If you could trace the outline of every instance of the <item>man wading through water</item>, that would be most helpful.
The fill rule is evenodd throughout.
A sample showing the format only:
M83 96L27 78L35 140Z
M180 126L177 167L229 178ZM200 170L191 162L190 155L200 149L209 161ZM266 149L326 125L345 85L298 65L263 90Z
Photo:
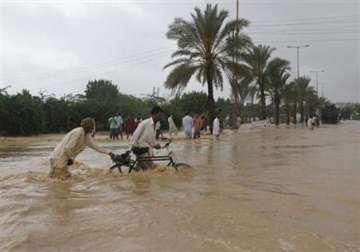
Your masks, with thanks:
M60 143L56 147L52 153L50 157L50 171L49 176L53 178L66 179L72 177L68 169L74 162L75 157L82 152L85 148L87 146L93 149L98 152L108 155L112 153L96 145L92 140L91 135L95 130L95 120L92 118L86 118L81 121L80 126L67 133Z
M156 144L156 131L155 127L156 123L160 120L160 114L161 110L159 106L155 106L151 111L151 117L147 119L142 121L137 127L130 141L132 148L133 153L138 157L136 158L142 157L153 156L153 148L160 149L160 144ZM145 170L152 167L153 163L150 161L143 161L138 163L138 168Z

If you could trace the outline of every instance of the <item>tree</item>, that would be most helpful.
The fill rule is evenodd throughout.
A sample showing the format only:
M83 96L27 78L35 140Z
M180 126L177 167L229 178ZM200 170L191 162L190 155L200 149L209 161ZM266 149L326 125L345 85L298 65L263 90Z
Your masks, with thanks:
M253 91L254 87L255 86L251 85L251 81L249 79L245 78L243 78L239 83L239 102L241 106L244 106L246 101L251 95Z
M2 107L0 117L2 126L1 127L4 132L9 135L24 135L37 134L42 131L42 120L43 116L42 103L41 99L39 97L33 96L27 90L23 90L22 92L15 95L3 97L2 102Z
M306 114L314 116L317 110L320 109L321 102L314 87L310 86L308 86L306 90L305 98Z
M301 116L300 121L302 124L304 121L304 104L306 96L306 92L308 87L311 80L309 77L305 77L305 76L303 77L299 77L294 80L295 86L296 86L298 102L299 106L299 111Z
M295 118L294 124L296 121L296 111L297 95L295 86L293 82L292 83L286 84L281 90L281 96L284 102L284 108L287 116L286 120L286 124L288 125L290 124L291 112L291 106L293 106L293 108L295 104Z
M355 120L360 120L360 104L354 104L351 114L352 119Z
M275 107L275 124L279 126L280 115L280 111L281 95L282 91L286 84L286 83L290 76L289 69L290 71L290 62L286 60L279 58L275 58L268 64L267 73L266 71L267 79L266 78L267 85L267 89L271 96Z
M321 112L321 118L323 123L331 124L335 124L338 123L339 114L339 110L336 106L335 104L332 104L328 102L322 109Z
M177 41L178 50L172 54L173 61L166 65L164 69L171 66L174 67L169 73L165 82L165 87L172 89L174 91L181 91L185 88L192 77L195 76L198 81L204 85L207 85L209 121L212 121L215 113L214 88L223 88L223 73L226 71L235 71L238 65L231 58L231 52L237 52L234 48L239 46L240 42L239 38L231 37L237 29L241 29L248 25L248 21L242 19L232 21L225 23L225 21L228 16L228 12L224 10L219 11L217 5L213 6L209 3L203 13L199 8L195 7L195 11L191 16L192 18L189 22L181 18L176 18L172 24L170 24L167 34L168 38Z
M44 115L43 122L44 128L44 132L48 133L49 132L64 132L70 129L68 126L67 122L69 110L69 106L67 101L66 103L65 98L57 99L54 97L49 97L43 101L43 107Z
M232 68L225 71L228 80L231 88L231 94L230 92L231 101L235 102L232 107L232 111L229 124L234 128L238 128L237 122L237 118L241 113L241 108L244 101L243 97L248 90L248 86L251 82L251 81L242 70L242 69L235 64L235 69ZM248 47L252 45L251 39L243 33L239 33L239 29L235 29L237 30L228 38L228 42L234 44L228 52L230 58L232 58L232 61L238 63L241 59L241 55L243 55Z
M260 95L261 111L261 115L262 119L266 119L266 95L265 95L267 70L269 64L271 63L270 59L272 52L276 49L269 46L261 45L250 47L245 54L241 55L244 62L241 66L241 73L245 73L251 80L255 81L258 87Z
M118 87L108 80L104 80L100 79L101 80L97 80L89 81L86 87L85 93L85 97L88 99L94 99L102 101L111 99L115 99L119 96L119 92Z

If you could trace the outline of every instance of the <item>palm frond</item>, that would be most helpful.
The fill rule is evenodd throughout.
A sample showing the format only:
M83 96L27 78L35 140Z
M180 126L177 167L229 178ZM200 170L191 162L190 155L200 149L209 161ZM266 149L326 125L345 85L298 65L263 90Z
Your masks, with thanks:
M197 65L193 65L186 63L177 66L173 69L171 71L167 77L166 81L165 82L165 87L166 87L173 90L181 90L185 88L190 79L193 75L199 68L199 66Z
M171 66L180 64L181 63L189 63L189 59L187 58L181 58L177 59L169 63L162 68L165 69Z
M249 21L245 19L240 19L238 20L233 20L227 23L219 33L216 39L214 44L214 48L217 48L218 45L224 41L224 39L228 38L232 33L235 34L239 35L239 31L241 31L241 30L249 25Z

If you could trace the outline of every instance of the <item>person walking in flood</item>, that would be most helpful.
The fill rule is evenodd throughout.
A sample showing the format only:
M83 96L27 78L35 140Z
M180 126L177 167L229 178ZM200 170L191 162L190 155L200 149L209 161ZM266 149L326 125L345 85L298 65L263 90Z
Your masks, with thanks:
M116 120L117 124L117 129L116 136L117 134L117 139L119 139L119 135L121 136L121 140L123 140L123 127L124 121L120 113L119 113L113 118Z
M126 127L125 125L127 138L128 140L130 136L132 136L137 126L137 124L133 116L129 116L129 117L126 122Z
M155 125L156 139L157 141L160 137L163 138L163 134L162 133L160 120L158 121L157 121Z
M185 117L183 117L182 121L184 132L186 138L192 138L192 133L193 119L189 115L188 111L185 115Z
M169 134L171 139L173 134L176 136L178 132L178 130L173 119L173 117L171 114L168 119L169 129Z
M310 130L314 130L314 124L315 126L314 117L313 119L312 115L310 115L308 120L307 121L307 125Z
M89 147L98 152L104 154L108 155L112 155L110 151L105 150L94 143L91 136L95 129L95 120L92 118L86 118L81 121L80 126L74 129L67 133L60 143L56 146L50 157L50 171L49 176L52 178L66 179L72 176L71 175L68 169L73 164L76 157L78 155L86 148L84 147Z
M202 126L202 122L199 116L197 115L199 114L195 114L194 118L193 119L193 132L194 130L193 137L194 139L199 138L200 138L200 131Z
M110 139L113 140L119 139L118 136L118 122L115 117L111 117L108 119L110 131Z
M135 131L130 141L130 144L132 148L133 153L138 157L151 156L153 155L153 149L160 149L160 144L156 144L156 132L155 127L156 123L160 120L160 114L161 110L159 106L155 106L151 111L151 117L147 119L140 122ZM145 162L138 163L139 168L145 170L152 167L154 165L150 160Z
M201 117L202 126L201 124L201 130L206 132L207 130L208 123L207 119L203 114Z
M213 135L217 137L215 138L218 138L220 134L220 122L219 117L220 116L216 115L213 121Z

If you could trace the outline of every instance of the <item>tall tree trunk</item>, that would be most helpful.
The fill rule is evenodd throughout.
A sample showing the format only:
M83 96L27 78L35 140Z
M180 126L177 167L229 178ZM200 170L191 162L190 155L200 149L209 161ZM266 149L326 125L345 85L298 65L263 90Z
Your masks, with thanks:
M285 106L287 118L286 119L286 124L289 125L290 125L290 115L291 117L290 112L290 107L288 103L286 103Z
M276 95L274 100L275 106L275 125L277 126L279 125L280 117L280 97L277 95Z
M297 103L295 102L293 106L293 122L296 126L297 122L297 117L296 119L297 111Z
M265 120L266 118L266 107L265 94L265 90L264 83L261 81L257 82L259 83L260 90L261 108L261 112L262 120Z
M237 128L237 118L239 114L240 116L240 108L239 101L234 100L236 101L235 102L232 108L232 115L230 119L231 119L230 124L233 129Z
M213 122L215 115L215 104L213 90L213 84L212 79L209 73L208 74L207 82L208 88L208 116L209 120L210 132L212 135L213 126Z
M301 117L300 118L300 122L303 123L304 121L304 107L303 100L301 100L300 103L300 109L299 107Z
M235 76L234 74L232 79L229 79L231 85L232 95L234 99L234 103L231 110L230 125L231 128L237 128L237 118L239 114L240 116L240 98L238 88L238 83L236 75Z

